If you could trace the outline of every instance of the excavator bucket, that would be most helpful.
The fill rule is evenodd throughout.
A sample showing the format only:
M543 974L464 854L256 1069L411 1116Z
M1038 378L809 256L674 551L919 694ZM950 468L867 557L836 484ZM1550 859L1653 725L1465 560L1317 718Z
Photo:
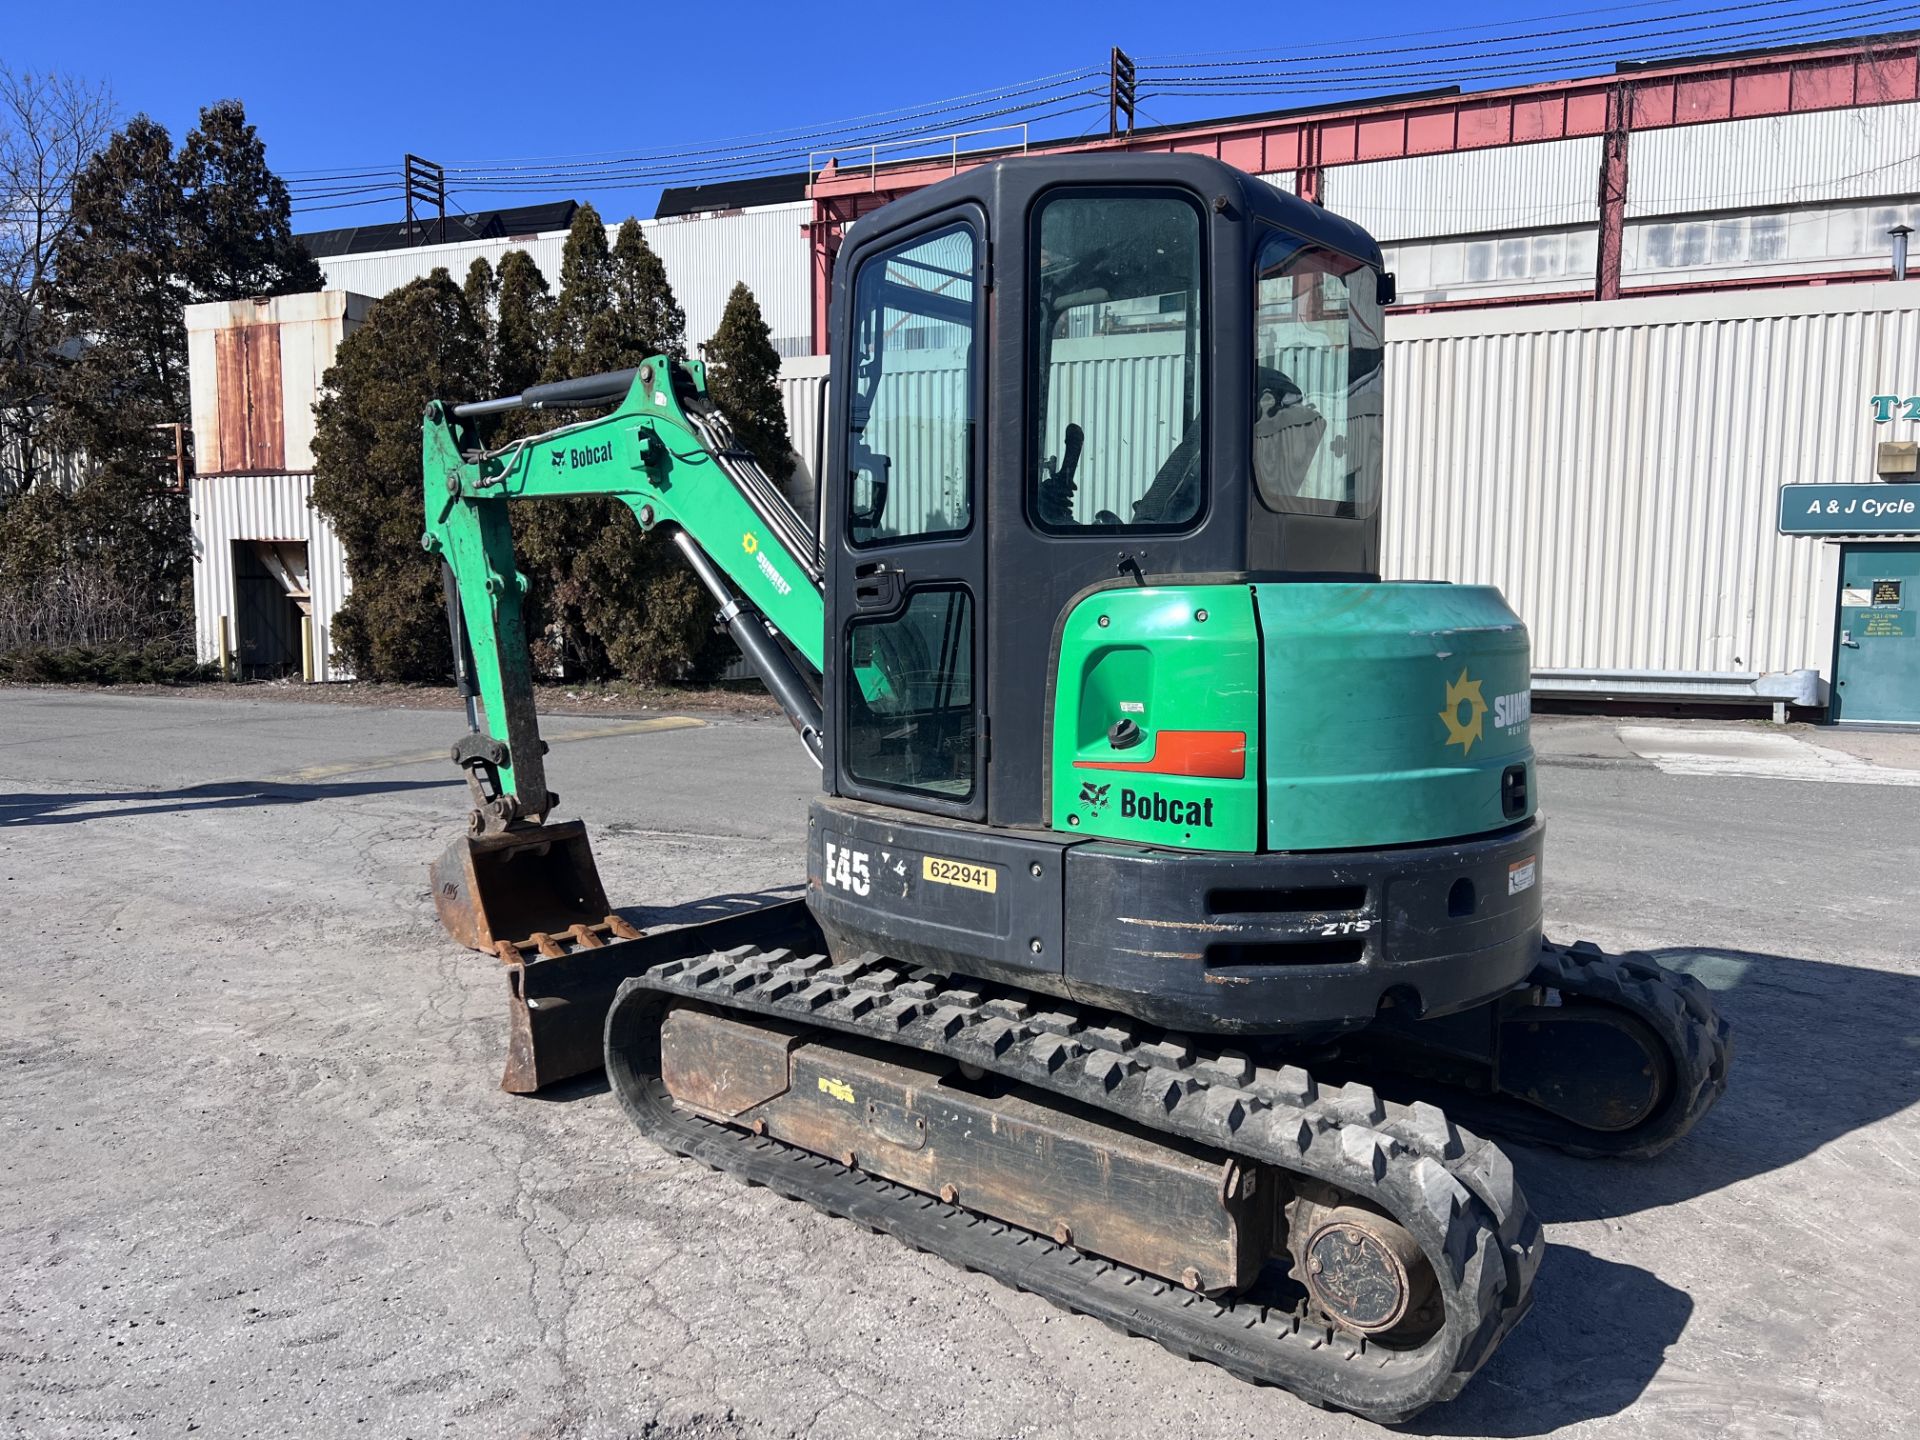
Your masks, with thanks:
M517 956L502 949L547 951L541 941L583 927L605 926L610 912L583 822L575 820L477 836L467 835L452 841L431 868L433 896L441 922L451 936L467 947L498 954L510 963Z

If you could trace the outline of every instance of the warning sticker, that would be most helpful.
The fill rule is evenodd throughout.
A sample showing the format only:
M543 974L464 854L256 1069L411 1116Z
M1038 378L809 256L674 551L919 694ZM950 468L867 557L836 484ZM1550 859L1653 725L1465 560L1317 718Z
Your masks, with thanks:
M1537 857L1530 855L1524 859L1510 864L1508 877L1509 895L1517 895L1533 887L1537 877Z

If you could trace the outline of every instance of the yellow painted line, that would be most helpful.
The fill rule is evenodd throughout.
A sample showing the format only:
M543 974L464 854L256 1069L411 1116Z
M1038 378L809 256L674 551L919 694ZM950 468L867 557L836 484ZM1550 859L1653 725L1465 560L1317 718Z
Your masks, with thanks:
M371 757L311 766L266 778L269 783L305 783L351 774L449 761L450 746L443 746L432 750L382 757ZM688 716L662 716L642 720L626 721L565 733L550 734L545 737L552 745L702 727L707 722Z

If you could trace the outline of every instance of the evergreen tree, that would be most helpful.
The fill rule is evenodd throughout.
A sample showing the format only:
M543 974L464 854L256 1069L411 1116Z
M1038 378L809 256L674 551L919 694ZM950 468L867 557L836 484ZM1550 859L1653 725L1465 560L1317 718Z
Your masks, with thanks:
M550 313L548 354L541 378L545 381L568 379L615 367L596 363L612 337L613 307L612 267L605 226L590 203L577 208L562 254L559 293Z
M185 278L195 300L214 300L312 292L324 288L324 273L292 235L288 187L266 165L265 148L239 100L228 99L204 108L181 150L177 168L185 205Z
M525 250L511 250L501 257L498 273L498 304L492 339L495 384L500 394L517 394L539 381L546 365L553 301L545 277Z
M620 502L586 497L529 505L515 526L519 553L532 587L535 664L572 675L604 676L617 673L647 682L683 678L710 669L715 661L710 600L665 544L642 533L630 510ZM605 226L591 206L579 208L563 251L560 292L550 314L550 343L541 379L553 381L637 366L653 354L685 355L684 318L659 261L637 223L629 220L609 248Z
M717 329L705 348L709 395L730 421L739 441L776 483L787 481L795 469L783 397L778 382L780 361L756 298L744 283L735 283Z
M477 368L483 382L475 398L492 395L498 387L494 351L494 314L499 288L495 272L484 257L476 257L469 268L463 288L463 294L470 314L477 324L481 340L481 349L477 359Z
M434 398L454 400L482 393L486 378L479 368L485 325L443 268L378 300L361 326L343 342L323 380L327 391L316 407L314 507L332 523L346 552L354 590L334 622L335 651L362 679L435 680L448 673L451 663L441 597L439 562L421 550L420 424L425 405Z
M646 240L643 228L631 217L621 224L611 253L615 314L620 318L620 340L630 358L624 364L636 364L650 355L663 354L676 359L686 359L685 315L672 290L662 261Z
M185 272L185 202L167 130L141 115L118 132L75 178L68 230L58 246L49 298L53 324L73 358L55 378L48 431L51 445L86 458L86 473L72 498L50 492L9 508L0 561L13 579L26 579L77 563L108 568L165 603L186 607L191 554L185 498L172 490L171 434L155 428L184 420L188 413L188 369L181 309L190 294Z

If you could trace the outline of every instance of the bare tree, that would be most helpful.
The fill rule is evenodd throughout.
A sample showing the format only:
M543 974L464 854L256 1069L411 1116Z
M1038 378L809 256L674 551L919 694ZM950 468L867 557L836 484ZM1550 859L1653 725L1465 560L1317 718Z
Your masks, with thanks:
M113 128L115 107L108 87L53 73L18 72L0 63L0 502L31 487L38 473L51 462L40 447L48 379L55 360L45 307L55 249L67 230L74 177L107 140Z

